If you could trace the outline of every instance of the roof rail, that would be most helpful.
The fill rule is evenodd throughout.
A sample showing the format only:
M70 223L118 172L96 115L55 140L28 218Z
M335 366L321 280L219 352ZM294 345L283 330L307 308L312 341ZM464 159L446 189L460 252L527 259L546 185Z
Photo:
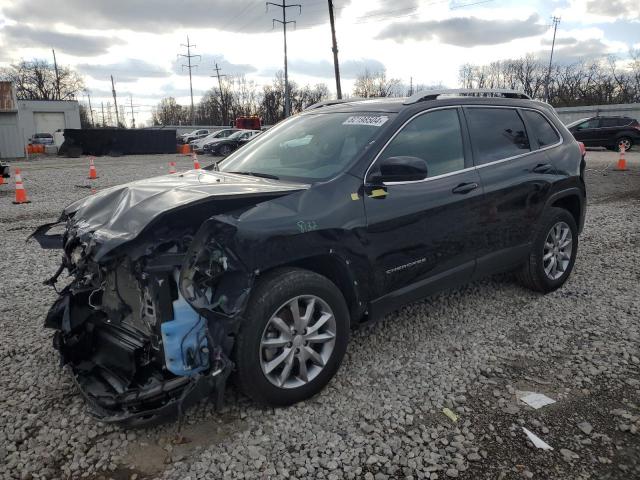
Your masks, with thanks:
M427 90L419 92L407 98L403 103L406 105L417 103L423 101L434 100L441 96L467 96L490 97L497 97L517 99L531 99L529 96L522 92L508 89L445 89L441 90Z
M331 106L354 101L359 101L364 99L357 97L351 97L353 98L339 99L327 100L315 103L305 108L304 110L312 110L327 106Z

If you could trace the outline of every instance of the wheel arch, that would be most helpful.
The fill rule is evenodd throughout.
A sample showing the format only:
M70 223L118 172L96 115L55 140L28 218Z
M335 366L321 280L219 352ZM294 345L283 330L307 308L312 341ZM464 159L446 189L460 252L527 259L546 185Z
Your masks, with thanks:
M584 221L585 203L582 192L578 188L573 188L568 190L562 191L552 195L547 203L548 207L562 208L570 213L574 219L578 228L579 233L581 233L584 225Z
M352 324L357 323L364 314L365 305L358 287L358 282L351 268L352 263L348 260L343 259L335 254L322 254L295 260L289 263L279 265L268 271L262 272L265 274L272 270L290 267L304 269L316 273L325 277L337 286L343 295L347 304L350 314Z

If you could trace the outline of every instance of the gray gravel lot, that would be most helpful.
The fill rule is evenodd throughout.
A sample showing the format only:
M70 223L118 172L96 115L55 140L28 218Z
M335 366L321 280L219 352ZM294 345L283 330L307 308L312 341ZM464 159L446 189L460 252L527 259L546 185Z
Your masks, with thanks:
M31 204L13 206L13 184L0 186L0 369L0 478L303 478L524 479L640 479L640 178L640 152L627 152L630 172L613 172L616 153L588 152L589 211L573 276L564 288L544 297L521 288L510 275L497 276L404 308L368 329L355 330L342 368L326 390L308 402L284 409L261 409L231 389L222 413L207 403L188 411L180 437L174 423L146 430L127 431L98 423L86 414L84 404L66 372L60 369L51 342L52 332L42 329L44 317L56 294L40 283L55 271L60 254L23 241L36 225L55 220L64 205L89 193L88 160L50 158L19 162ZM165 173L170 160L177 159L179 170L192 165L188 156L160 155L96 159L98 188ZM516 400L517 390L542 392L558 401L537 411ZM522 431L523 425L553 447L552 452L535 449ZM459 416L455 423L441 412L447 406Z

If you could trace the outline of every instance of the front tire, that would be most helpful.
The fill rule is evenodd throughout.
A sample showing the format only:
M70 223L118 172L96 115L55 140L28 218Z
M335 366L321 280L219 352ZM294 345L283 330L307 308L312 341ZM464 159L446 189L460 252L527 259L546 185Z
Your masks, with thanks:
M578 231L576 223L572 215L567 211L561 208L551 207L546 210L539 222L528 258L519 273L519 278L524 285L533 290L546 293L556 290L564 284L570 275L574 265L578 248Z
M232 148L228 145L223 145L219 148L219 152L220 156L224 156L225 157L229 155L232 151Z
M261 279L251 296L246 311L244 322L237 337L235 349L236 383L244 393L258 403L274 406L287 406L309 398L321 391L338 370L346 350L348 342L350 325L349 312L343 296L336 286L325 277L306 270L289 268L276 270Z

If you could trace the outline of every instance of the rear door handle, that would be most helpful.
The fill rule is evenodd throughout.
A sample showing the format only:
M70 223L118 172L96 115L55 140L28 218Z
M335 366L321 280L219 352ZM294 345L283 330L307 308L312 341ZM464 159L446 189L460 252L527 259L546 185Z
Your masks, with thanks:
M480 186L476 183L474 182L472 183L463 183L453 188L452 193L461 194L466 194L474 190Z
M531 170L535 173L547 173L554 168L551 164L539 164Z

